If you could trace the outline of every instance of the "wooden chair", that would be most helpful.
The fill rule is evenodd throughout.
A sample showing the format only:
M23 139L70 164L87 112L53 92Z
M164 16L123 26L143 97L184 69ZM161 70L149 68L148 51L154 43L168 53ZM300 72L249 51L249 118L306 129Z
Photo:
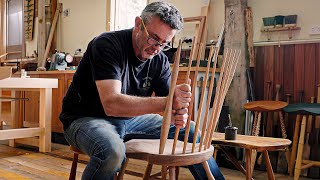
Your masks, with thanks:
M195 119L195 126L194 139L192 143L187 143L190 127L190 118L188 119L186 127L186 135L183 142L177 140L179 129L177 129L174 139L167 139L171 120L173 93L174 92L173 88L176 83L178 72L180 52L180 47L175 55L174 66L172 72L172 76L171 87L164 115L160 140L140 139L129 140L126 144L126 155L128 159L133 159L144 160L148 162L143 179L149 179L151 176L151 169L154 164L162 166L162 179L165 179L167 175L167 169L169 169L169 179L176 179L175 167L184 166L202 163L209 179L214 179L206 160L212 157L214 149L211 145L211 141L222 107L223 102L233 77L240 54L240 51L226 49L225 51L224 58L220 72L219 80L217 86L212 110L209 118L208 118L211 95L213 84L213 80L210 84L208 97L201 96L197 119ZM211 72L212 74L216 74L216 67L218 51L219 47L211 47L211 48L202 91L205 90L208 78L211 60L214 52L214 65ZM199 127L202 111L202 105L205 101L206 98L206 112L204 116L201 134L200 143L195 140L199 131ZM201 45L196 67L195 78L197 77L201 52L203 47ZM195 89L195 83L193 83L192 91ZM190 73L188 69L186 81ZM189 69L191 65L189 62Z

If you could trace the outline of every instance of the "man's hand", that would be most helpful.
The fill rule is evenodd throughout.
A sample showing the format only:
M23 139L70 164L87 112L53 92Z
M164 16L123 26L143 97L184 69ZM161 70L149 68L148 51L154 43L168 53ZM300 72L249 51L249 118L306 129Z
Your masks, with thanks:
M175 88L174 96L173 98L172 117L172 121L171 123L175 125L178 128L184 128L186 124L188 117L188 110L189 104L191 100L191 90L190 83L191 85L191 81L189 78L188 83L189 84L185 84L177 85Z
M173 109L176 110L186 108L188 107L191 100L191 87L190 85L191 81L189 78L188 83L189 84L181 84L176 86L175 88L173 100Z
M173 110L172 113L171 124L175 125L178 128L184 128L186 124L188 117L188 108L182 108L184 109L177 110Z

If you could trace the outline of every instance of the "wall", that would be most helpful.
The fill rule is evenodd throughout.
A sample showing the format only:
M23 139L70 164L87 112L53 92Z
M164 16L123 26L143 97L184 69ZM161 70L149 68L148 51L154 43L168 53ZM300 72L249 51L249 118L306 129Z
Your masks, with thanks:
M74 53L75 49L80 48L84 51L88 42L95 36L106 30L106 0L94 0L90 1L82 0L60 0L63 5L63 10L70 8L70 15L67 17L61 17L57 28L58 32L57 46L60 50L72 53ZM263 1L253 0L248 0L248 6L252 7L253 13L254 41L256 44L260 42L267 43L267 35L260 32L262 25L262 17L281 15L298 14L298 24L301 28L301 30L294 33L293 38L290 42L294 42L293 40L320 40L320 35L309 35L310 28L314 25L320 25L320 16L316 16L317 8L320 7L320 0L314 0L303 1L299 0L284 0L280 1L276 0ZM208 37L207 42L212 39L217 39L219 34L221 25L224 23L224 13L225 9L224 4L224 0L210 0L210 5L208 19ZM201 7L207 4L207 0L190 1L186 4L186 0L166 0L170 3L174 4L181 12L184 17L200 16L201 12ZM289 40L287 32L277 32L272 34L271 41L276 43L279 41ZM194 34L194 25L185 25L185 30L178 36L183 37L192 37ZM33 41L27 43L27 54L31 55L34 49L36 49L36 43ZM35 30L34 39L37 39L37 23L35 23ZM152 2L155 0L151 0L148 2Z
M69 16L64 16L63 11L59 16L58 24L56 28L57 40L57 50L67 52L73 54L75 50L80 48L83 52L85 51L88 43L92 38L98 35L106 30L106 0L93 0L89 1L83 0L60 0L60 3L63 3L62 7L62 11L69 9ZM26 56L32 56L34 50L37 50L38 23L38 18L35 18L34 31L34 37L32 41L26 41Z
M306 1L296 0L272 0L264 1L252 0L248 0L248 6L252 7L253 13L253 18L254 34L253 38L255 43L267 41L267 33L261 33L260 31L263 25L262 18L267 17L278 15L289 15L296 14L298 15L297 24L302 30L294 32L292 40L307 40L316 39L320 40L320 35L309 35L310 28L315 25L320 26L320 16L319 12L320 2L319 0L310 0ZM276 41L282 40L280 41L289 40L288 36L288 32L276 32L271 34L271 41Z
M66 17L62 13L58 23L57 32L57 48L60 50L71 53L74 53L76 49L80 48L84 52L86 48L89 41L94 37L100 34L106 30L106 0L89 0L91 1L83 0L60 0L60 3L63 3L63 10L70 9L70 14Z

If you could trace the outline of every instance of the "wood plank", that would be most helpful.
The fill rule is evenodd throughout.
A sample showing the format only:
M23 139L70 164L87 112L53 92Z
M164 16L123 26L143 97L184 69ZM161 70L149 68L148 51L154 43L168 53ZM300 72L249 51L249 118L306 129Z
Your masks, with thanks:
M38 54L38 67L42 67L41 66L43 60L45 49L46 36L45 29L45 2L40 0L37 1L38 5L38 9L37 7L38 13L38 34L37 38Z
M266 46L265 48L264 65L264 99L267 100L271 100L271 99L273 96L273 91L274 81L273 83L274 77L274 60L275 62L274 55L274 48L276 47L272 46ZM268 87L267 81L268 82L271 81L271 87Z
M293 89L294 80L293 82L294 72L294 58L295 50L294 45L287 45L285 46L284 47L284 55L283 64L285 64L284 68L283 69L283 88L284 94L291 94L293 97L294 92L293 91L294 87Z
M24 89L29 88L33 89L42 88L58 88L58 82L56 79L44 78L8 78L0 81L0 88L9 89L14 88L19 89Z
M44 129L42 128L25 128L21 129L14 129L0 130L0 140L12 139L17 138L22 138L29 137L40 136L42 132L43 134Z
M254 84L254 89L256 97L255 96L256 100L263 100L264 98L264 80L263 82L264 76L264 60L265 50L263 46L259 46L255 47L255 52L256 66L254 69L254 74L253 78Z
M284 95L288 94L292 94L291 95L290 103L294 103L292 101L294 93L294 78L293 80L294 74L294 59L295 45L285 45L284 48L284 57L283 62L284 66L283 71L283 87ZM295 116L290 114L288 117L287 132L288 138L292 140L293 136L293 131L295 124Z
M274 68L275 54L275 50L274 52L275 47L273 46L266 46L265 48L264 67L264 100L271 100L273 96L274 78ZM264 116L263 121L265 132L265 133L262 132L264 136L273 137L273 122L271 117L272 115L272 113L264 113L263 116Z
M311 97L316 97L316 94L315 87L317 87L317 83L314 81L316 80L315 77L316 68L315 64L316 64L315 54L316 44L306 44L305 47L305 60L304 73L305 71L304 83L305 97L306 102L310 102Z
M212 143L227 146L231 146L249 149L254 149L258 151L268 150L268 151L272 150L281 149L291 144L291 141L287 139L277 138L254 136L242 135L238 134L236 140L225 140L225 135L226 134L222 133L215 132L213 136Z
M44 178L48 180L54 180L58 177L57 176L56 174L50 174L48 173L37 169L32 166L30 166L28 162L22 161L18 158L17 159L18 161L9 161L4 159L0 159L0 167L1 177L7 178L10 179L30 179L26 177L30 177L33 179L39 179L39 180ZM10 164L10 169L6 170L8 171L2 169L4 165L5 166L7 165ZM3 175L1 171L6 171ZM9 178L8 176L9 173Z
M247 38L248 49L249 57L249 67L255 67L254 53L253 40L253 30L252 13L252 9L251 7L247 7L245 10L245 26Z
M5 27L6 20L5 22L6 16L6 1L0 1L0 37L1 35L0 42L0 55L5 54L6 52L5 38L2 37L5 37L5 31L6 25ZM0 61L1 63L1 59Z
M47 179L51 180L62 179L66 179L68 178L62 177L60 173L65 173L69 171L71 167L71 161L72 153L69 149L69 146L53 144L53 151L49 153L38 153L37 149L23 148L14 148L7 146L5 141L0 141L0 179L4 178L11 179L25 179L40 180ZM124 177L125 180L134 180L141 179L147 164L143 161L131 159L127 167L126 173ZM223 174L226 179L241 180L246 177L241 172L234 170L221 167L220 168ZM186 180L193 180L193 177L187 168L180 168L179 179ZM256 180L263 180L267 177L267 172L258 171L254 171L253 175ZM83 163L78 163L77 175L76 179L80 180L83 171L86 165L87 161ZM275 174L275 179L284 180L290 178L286 175L280 174ZM162 167L155 165L152 171L152 175L160 171ZM300 177L300 180L308 180L308 178ZM44 166L43 170L39 170L40 166ZM51 173L58 170L59 174ZM37 168L32 168L34 163ZM7 177L11 172L12 176Z
M284 72L284 46L279 46L281 47L276 46L275 49L274 69L274 81L273 92L276 92L276 86L278 83L281 87L279 93L279 100L281 101L285 101L284 94L283 86ZM276 93L273 94L275 95L272 98L274 101Z
M304 79L305 73L304 69L305 65L305 59L304 55L305 53L304 44L297 44L295 45L294 62L294 92L293 96L294 100L295 103L299 102L299 92L304 90ZM302 101L304 102L304 97Z
M316 74L315 77L316 85L320 83L320 43L318 43L317 45L316 43L315 49L316 47L315 51L316 55L315 53L315 62L316 72L315 70ZM317 92L317 89L319 88L315 87L314 91Z

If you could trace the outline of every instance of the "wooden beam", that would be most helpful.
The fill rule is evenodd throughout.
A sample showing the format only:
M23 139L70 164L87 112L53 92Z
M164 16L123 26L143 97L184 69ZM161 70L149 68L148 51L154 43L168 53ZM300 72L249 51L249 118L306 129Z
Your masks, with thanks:
M6 12L5 8L6 4L5 2L7 1L4 0L0 0L0 54L4 54L6 51L5 39L6 39L5 33L6 25L5 16Z
M111 31L111 15L112 17L111 12L112 14L111 8L112 10L111 4L111 0L106 0L106 29L107 33L109 31Z
M252 11L251 7L247 7L245 10L245 25L247 40L248 47L249 59L249 66L251 67L255 67L254 53L253 40L253 28L252 15Z
M45 51L46 34L45 31L45 1L41 0L38 0L38 36L37 40L38 52L38 67L41 67Z
M246 71L248 64L245 58L247 50L246 45L245 47L246 41L245 32L244 11L247 6L247 0L224 0L225 4L225 31L224 48L237 49L241 50L241 54L236 70L233 80L226 97L226 103L229 107L230 113L232 119L233 125L239 128L239 133L242 134L244 130L244 125L243 121L245 120L245 112L243 108L243 104L245 104L248 98L247 91L247 84Z
M13 139L18 138L22 138L38 136L43 132L44 128L24 128L20 129L14 129L0 130L0 140Z
M41 65L37 67L45 67L47 57L48 57L49 52L53 38L55 31L61 9L62 4L60 3L58 3L54 18L52 23L49 35L48 40L44 54ZM41 57L40 55L39 57Z

